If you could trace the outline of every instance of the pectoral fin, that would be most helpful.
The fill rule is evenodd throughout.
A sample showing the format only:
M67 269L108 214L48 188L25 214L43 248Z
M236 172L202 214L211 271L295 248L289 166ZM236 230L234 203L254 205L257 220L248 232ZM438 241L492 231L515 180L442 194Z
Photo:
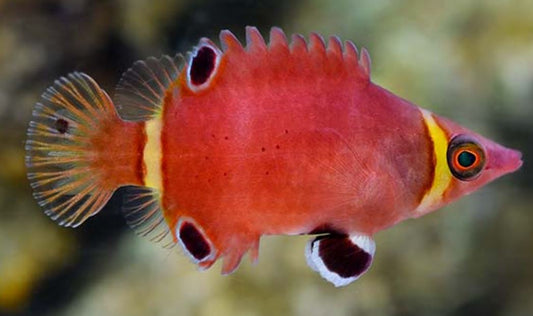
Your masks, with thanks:
M370 268L375 251L375 243L372 238L366 235L358 234L348 235L323 235L310 240L306 248L306 257L308 265L328 281L332 283L337 287L341 286L345 286L356 280Z

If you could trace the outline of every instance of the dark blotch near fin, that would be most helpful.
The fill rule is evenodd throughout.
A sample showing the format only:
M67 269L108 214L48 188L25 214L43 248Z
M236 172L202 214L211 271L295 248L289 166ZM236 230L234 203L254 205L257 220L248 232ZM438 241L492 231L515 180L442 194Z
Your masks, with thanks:
M64 120L66 119L58 118L55 122L55 128L59 133L64 134L68 131L69 125L68 121Z
M320 240L318 253L324 264L328 270L334 272L344 278L357 277L369 268L372 260L372 256L361 248L351 242L349 238L337 236L328 236L323 238L318 237Z
M188 222L184 222L181 226L179 230L179 237L181 241L185 247L188 251L196 260L201 261L209 255L211 251L209 243L205 240L203 235L193 224Z
M324 235L316 237L309 242L306 248L306 257L308 265L314 270L318 272L321 276L338 287L347 285L356 280L370 268L375 251L375 244L370 236L361 234L354 234L350 235Z
M215 51L211 48L207 46L203 46L198 50L196 54L193 58L191 64L189 72L191 83L195 85L200 85L204 83L208 80L212 73L215 68L216 55Z
M334 228L332 225L328 224L323 224L316 227L306 234L315 235L329 234L339 236L347 236L344 233Z

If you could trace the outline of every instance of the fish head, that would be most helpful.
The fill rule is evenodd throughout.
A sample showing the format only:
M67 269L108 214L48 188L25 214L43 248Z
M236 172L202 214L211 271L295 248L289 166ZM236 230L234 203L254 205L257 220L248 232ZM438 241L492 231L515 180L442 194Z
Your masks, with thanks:
M416 217L437 209L475 191L490 182L502 176L515 171L522 166L522 155L520 151L505 147L446 118L427 112L424 116L433 142L434 158L434 180L432 186L426 193L414 215Z

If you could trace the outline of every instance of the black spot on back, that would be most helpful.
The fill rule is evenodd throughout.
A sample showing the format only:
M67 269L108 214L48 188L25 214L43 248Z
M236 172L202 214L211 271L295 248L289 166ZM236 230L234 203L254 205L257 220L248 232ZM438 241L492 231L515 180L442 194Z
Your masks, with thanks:
M60 118L55 121L55 128L59 133L64 134L68 131L69 125L68 121L67 121L64 119Z
M185 222L181 227L179 231L179 236L186 248L192 256L196 259L200 261L205 258L210 254L211 250L209 244L205 239L201 232L191 223Z
M211 47L203 46L198 50L196 55L192 60L189 72L191 83L195 85L200 85L204 83L208 80L212 73L215 67L216 53Z
M372 260L372 256L351 242L349 238L340 236L324 236L316 238L314 242L320 242L319 247L319 253L318 253L328 270L336 273L343 278L349 278L358 276L367 270L370 265Z

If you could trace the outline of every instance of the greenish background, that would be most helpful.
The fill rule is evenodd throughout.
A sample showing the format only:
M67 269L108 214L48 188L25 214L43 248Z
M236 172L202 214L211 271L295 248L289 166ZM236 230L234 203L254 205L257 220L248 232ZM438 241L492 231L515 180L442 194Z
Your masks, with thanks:
M459 1L413 0L406 1L380 0L347 1L297 0L252 1L238 0L127 0L105 1L67 0L62 1L0 0L0 315L514 315L533 315L533 178L529 159L533 152L533 0L467 0ZM220 29L229 28L242 40L245 25L257 25L265 36L271 26L282 26L287 33L316 31L325 35L335 34L369 49L373 61L372 80L415 103L452 119L491 138L524 152L524 165L519 172L509 175L452 205L420 219L407 221L376 236L377 250L374 265L366 275L348 287L336 289L306 266L303 252L307 237L263 237L257 266L245 259L238 271L229 276L219 276L219 263L207 272L199 272L177 249L165 250L128 230L119 210L119 195L98 215L76 230L59 227L43 214L31 196L24 169L24 138L33 105L53 80L73 70L88 72L110 93L123 72L137 59L188 50L204 35L215 39Z

